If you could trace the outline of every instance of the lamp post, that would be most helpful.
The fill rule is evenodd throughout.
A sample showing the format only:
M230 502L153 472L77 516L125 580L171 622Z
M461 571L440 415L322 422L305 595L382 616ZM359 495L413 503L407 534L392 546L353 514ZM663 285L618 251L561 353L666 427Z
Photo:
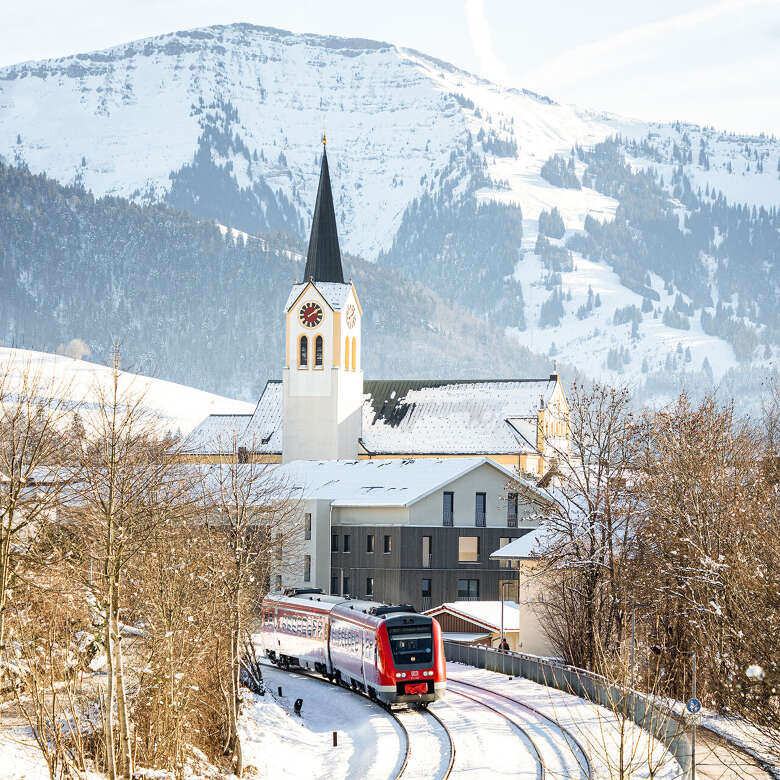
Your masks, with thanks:
M631 610L632 614L631 627L631 643L630 666L630 684L632 704L632 718L635 718L635 703L634 680L635 658L635 626L636 610L640 608L645 608L649 606L647 603L632 603Z
M696 780L696 723L694 719L692 723L691 744L691 780ZM696 701L696 651L691 651L692 675L692 700Z

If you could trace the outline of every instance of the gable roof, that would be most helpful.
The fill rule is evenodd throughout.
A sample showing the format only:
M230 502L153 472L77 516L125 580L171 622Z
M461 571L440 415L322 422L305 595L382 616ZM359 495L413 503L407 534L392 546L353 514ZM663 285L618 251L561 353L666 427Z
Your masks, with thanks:
M319 282L327 282L344 283L343 273L329 173L326 151L323 143L321 171L308 248L304 279Z
M507 478L516 478L510 471L487 458L474 458L357 460L295 461L279 466L274 474L287 484L292 484L304 499L329 500L335 507L408 507L486 463Z
M352 286L350 283L321 282L315 283L307 280L306 282L295 284L292 287L285 306L285 311L289 311L307 288L312 287L318 292L333 311L339 311L343 309Z
M514 540L489 555L490 558L496 560L510 560L534 558L540 557L539 551L544 549L551 542L551 535L548 526L541 525L528 533Z
M442 604L432 609L426 610L423 614L434 617L443 613L447 613L467 621L484 629L494 632L500 631L501 623L501 601L457 601ZM521 629L521 609L518 603L511 601L504 601L504 627L506 631L516 631Z
M546 380L364 380L364 393L361 446L370 455L478 455L535 453L537 414L540 404L549 404L558 380L554 375ZM282 383L272 379L266 385L262 396L241 437L240 445L261 454L281 454L283 446L283 412Z
M184 441L182 449L183 453L194 455L229 455L236 451L239 446L244 446L244 432L253 415L249 414L213 414L206 418L190 432Z

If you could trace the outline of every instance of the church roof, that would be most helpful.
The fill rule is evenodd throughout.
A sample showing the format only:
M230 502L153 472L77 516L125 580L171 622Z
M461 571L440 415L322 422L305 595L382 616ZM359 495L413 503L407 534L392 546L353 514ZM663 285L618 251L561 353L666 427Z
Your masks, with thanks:
M346 302L349 292L352 288L351 284L347 283L322 282L310 283L322 296L334 312L342 310ZM309 284L309 282L293 285L284 310L288 312L290 308Z
M547 379L506 380L365 380L361 444L366 453L380 455L478 455L535 453L537 413L541 405L549 405L558 380L554 375ZM265 454L281 454L283 447L283 406L281 381L269 381L255 410L239 439L239 444L254 452ZM204 444L201 454L215 453ZM192 435L202 430L209 417ZM232 438L223 436L232 447ZM221 430L215 422L213 430Z
M344 283L341 258L338 240L336 220L331 188L326 151L323 145L323 151L320 177L307 255L304 277L305 281Z
M186 438L183 445L183 452L187 454L207 455L231 454L240 446L244 446L243 441L245 431L253 416L249 414L212 414L201 422Z

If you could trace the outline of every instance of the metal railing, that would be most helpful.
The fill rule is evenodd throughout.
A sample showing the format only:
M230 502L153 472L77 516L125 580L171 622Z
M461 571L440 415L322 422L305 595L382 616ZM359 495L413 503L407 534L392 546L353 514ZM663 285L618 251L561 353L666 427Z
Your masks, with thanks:
M432 596L422 596L420 600L421 604L420 611L426 611L432 607Z
M681 764L683 780L691 779L691 744L680 723L670 714L654 706L650 700L640 693L633 692L614 683L602 676L554 660L516 652L502 652L484 646L466 645L451 641L444 641L445 659L500 673L529 679L537 683L575 695L614 711L622 711L641 728L647 731L664 744L669 752Z
M422 553L422 568L432 568L432 554L428 554Z

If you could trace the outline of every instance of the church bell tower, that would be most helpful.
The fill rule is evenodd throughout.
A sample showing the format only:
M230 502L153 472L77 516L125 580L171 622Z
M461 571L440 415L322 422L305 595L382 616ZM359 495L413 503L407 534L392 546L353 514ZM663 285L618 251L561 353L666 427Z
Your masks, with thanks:
M361 323L362 311L353 283L344 281L326 151L324 135L320 177L303 281L293 285L286 306L286 354L283 374L283 462L300 459L355 459L358 452L358 440L361 436L363 388Z

